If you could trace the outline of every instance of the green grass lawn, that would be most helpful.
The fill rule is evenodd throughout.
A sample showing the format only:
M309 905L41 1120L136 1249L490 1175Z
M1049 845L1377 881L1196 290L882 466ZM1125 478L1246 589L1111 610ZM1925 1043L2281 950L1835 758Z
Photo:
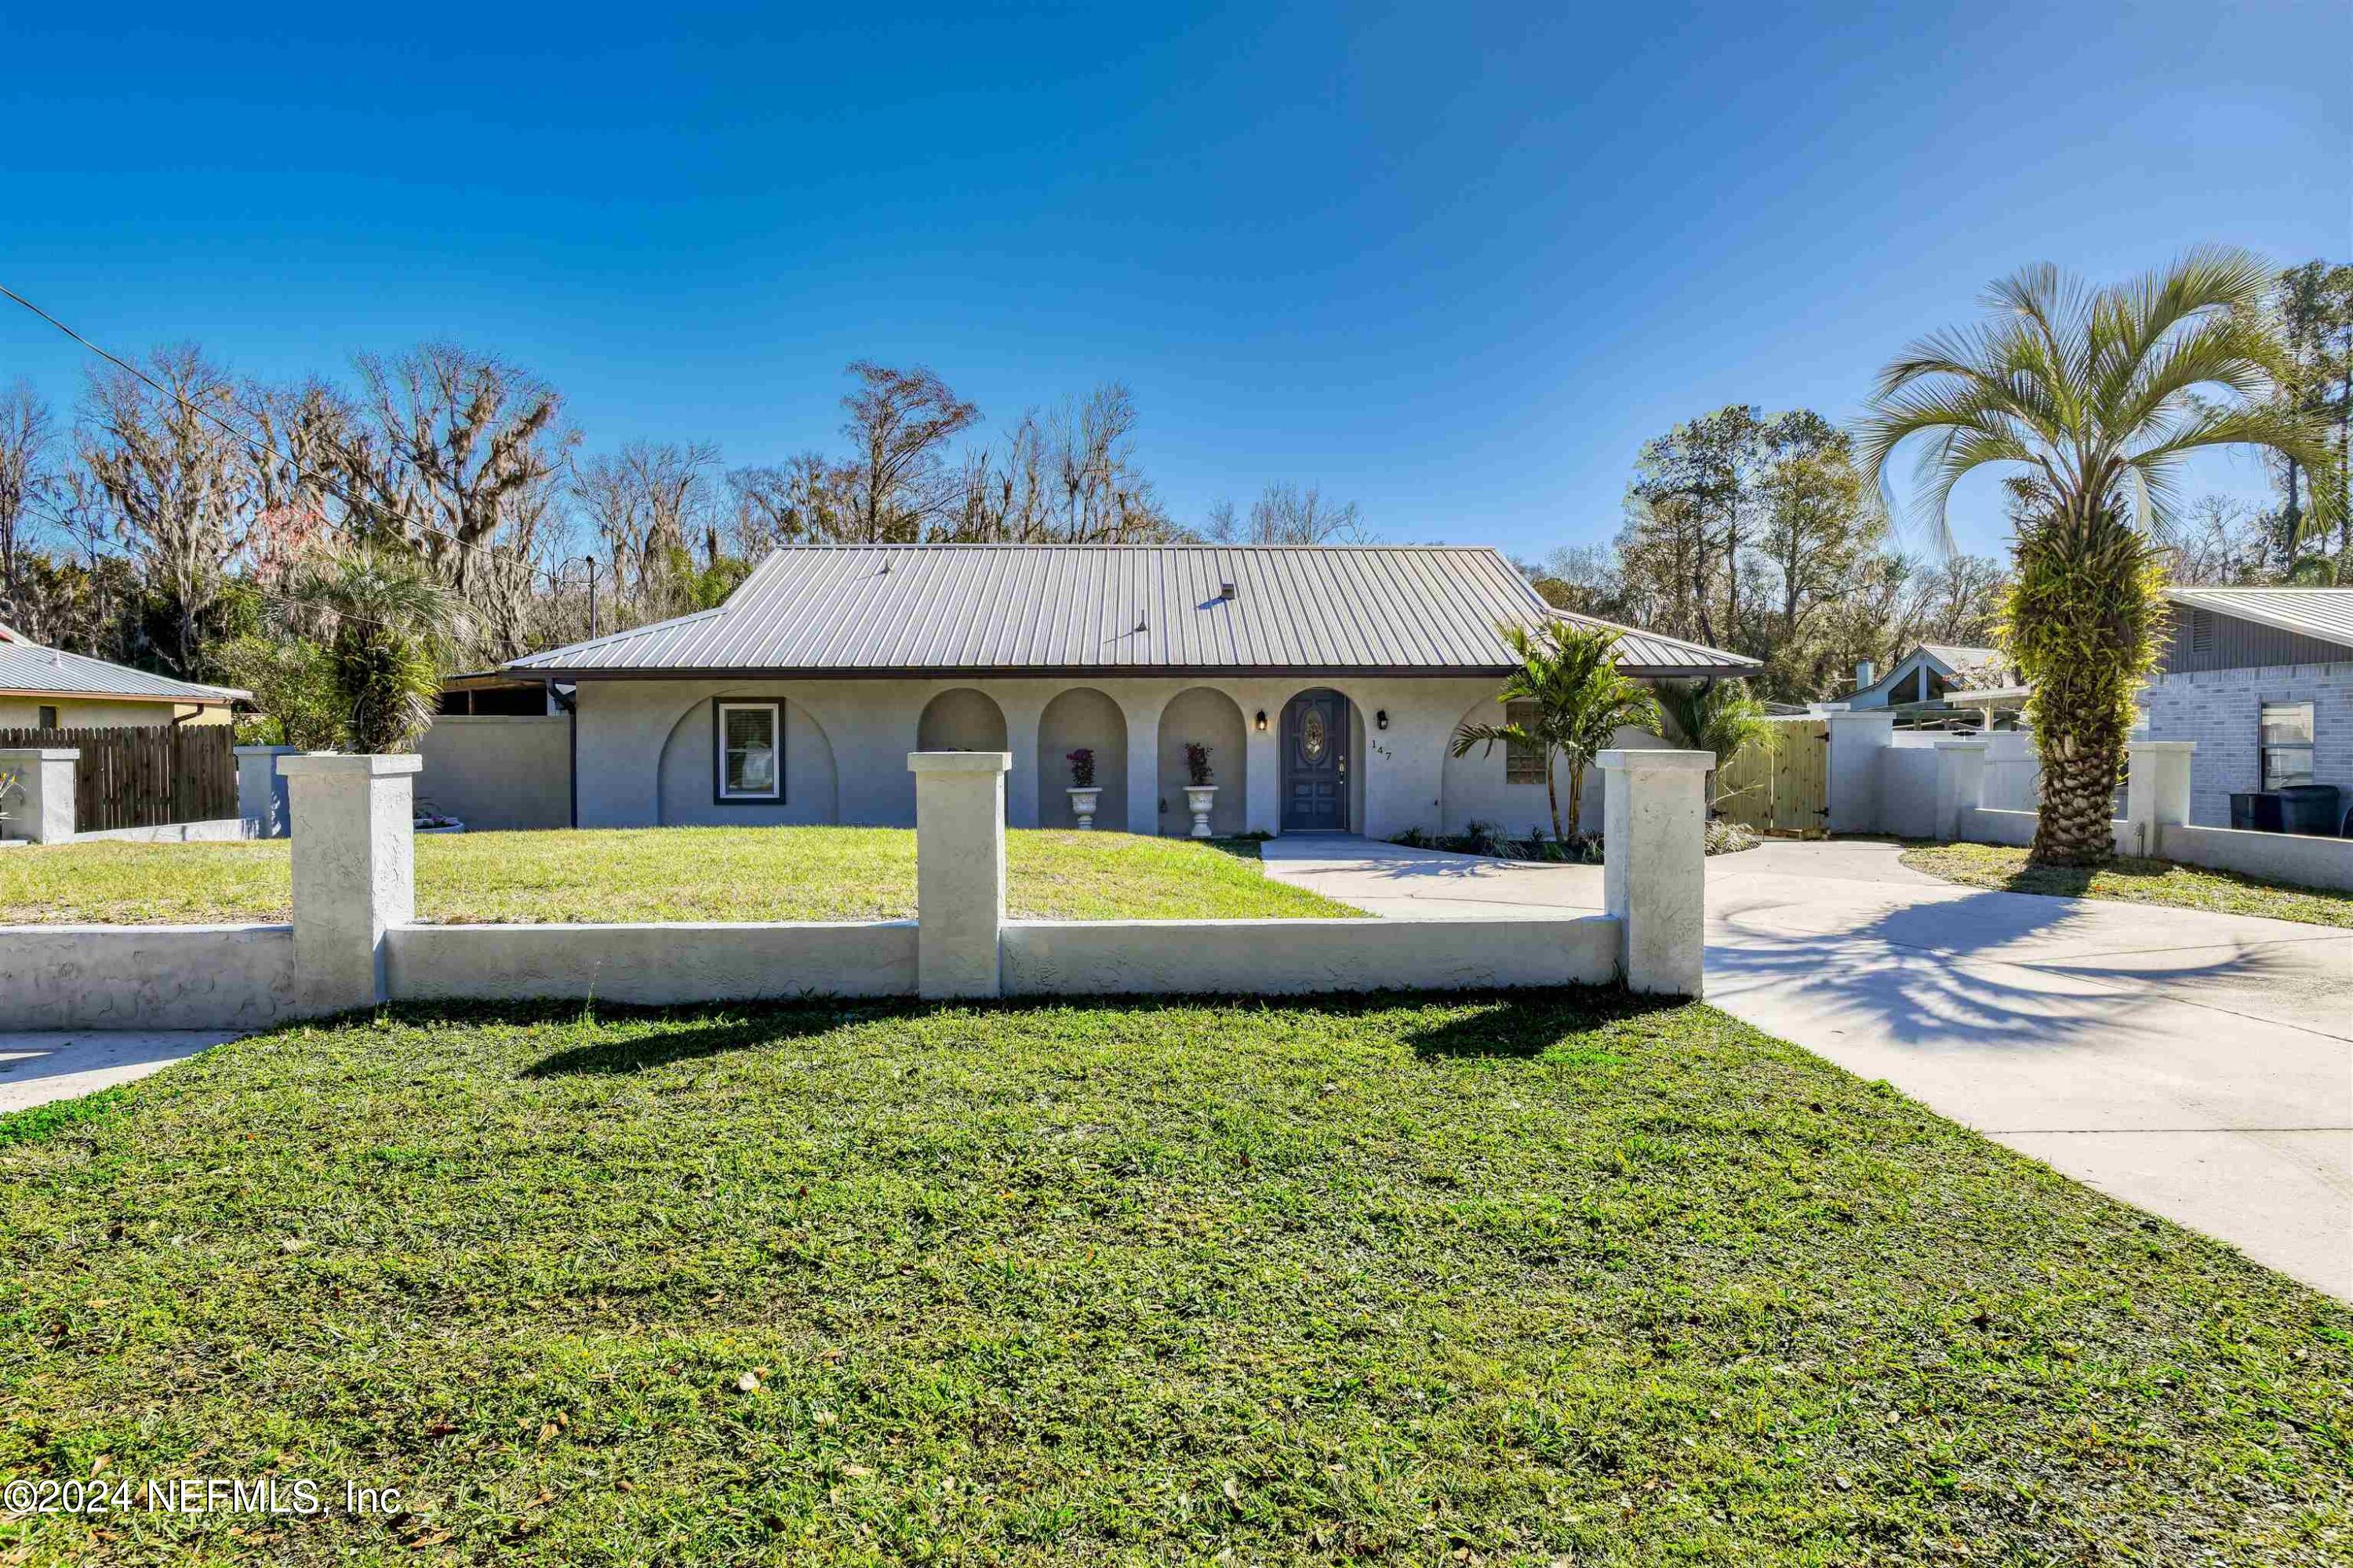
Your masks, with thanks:
M2353 927L2353 895L2277 884L2230 873L2148 859L2119 857L2103 868L2090 869L2030 866L2026 849L1962 843L1909 847L1902 856L1903 863L1955 883L2001 891L2055 895L2098 897L2339 927Z
M466 833L422 836L415 842L417 917L438 922L605 922L687 920L849 920L913 916L915 907L915 836L911 830L816 827ZM1052 831L1008 832L1008 910L1017 916L1077 919L1351 916L1361 911L1262 875L1252 844L1220 850L1182 840ZM290 847L278 841L216 844L97 843L15 850L0 855L0 922L191 923L290 918Z
M2353 1551L2353 1313L2211 1243L2116 1203L1707 1008L1571 992L1281 1005L828 1006L635 1015L407 1013L250 1037L0 1142L0 1473L310 1478L338 1508L310 1519L38 1516L0 1523L0 1561L582 1563L751 1562L2343 1563ZM355 1520L338 1506L346 1480L402 1490L397 1517Z

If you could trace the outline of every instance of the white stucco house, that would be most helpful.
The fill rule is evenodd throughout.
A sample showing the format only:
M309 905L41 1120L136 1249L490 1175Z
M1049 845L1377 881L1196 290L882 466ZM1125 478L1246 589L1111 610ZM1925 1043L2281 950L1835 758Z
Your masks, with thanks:
M1463 719L1498 719L1497 686L1514 664L1497 627L1559 617L1493 549L1458 546L788 546L771 555L721 608L515 660L507 671L574 687L574 815L579 826L913 823L910 750L1008 751L1008 816L1012 826L1073 827L1069 753L1091 748L1102 793L1093 825L1146 834L1187 832L1186 746L1207 746L1217 791L1209 824L1219 833L1455 832L1474 817L1519 832L1547 820L1541 770L1504 748L1451 758L1448 741ZM1620 665L1641 678L1746 675L1753 660L1623 628ZM1599 825L1599 779L1587 785L1586 822Z

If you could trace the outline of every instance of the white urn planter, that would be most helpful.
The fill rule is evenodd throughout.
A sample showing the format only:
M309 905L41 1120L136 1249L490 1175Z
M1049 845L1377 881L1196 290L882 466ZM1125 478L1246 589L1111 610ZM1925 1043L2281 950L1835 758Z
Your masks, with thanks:
M1067 791L1078 831L1091 831L1093 818L1098 807L1102 786L1079 788L1069 788Z
M1208 821L1218 787L1213 786L1187 786L1186 790L1187 808L1194 819L1189 836L1198 839L1213 837Z

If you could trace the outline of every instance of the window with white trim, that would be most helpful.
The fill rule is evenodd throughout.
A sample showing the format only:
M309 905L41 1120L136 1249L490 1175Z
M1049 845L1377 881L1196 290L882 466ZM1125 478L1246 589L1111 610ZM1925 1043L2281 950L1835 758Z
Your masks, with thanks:
M1540 784L1546 783L1545 756L1540 749L1507 741L1504 764L1506 784ZM1538 722L1541 711L1539 705L1532 701L1517 701L1505 704L1505 724L1525 728L1533 728Z
M716 750L716 799L720 801L781 801L784 798L784 777L782 703L717 703L713 733Z
M2314 705L2309 702L2284 703L2264 702L2260 710L2261 789L2265 790L2313 783L2314 736Z

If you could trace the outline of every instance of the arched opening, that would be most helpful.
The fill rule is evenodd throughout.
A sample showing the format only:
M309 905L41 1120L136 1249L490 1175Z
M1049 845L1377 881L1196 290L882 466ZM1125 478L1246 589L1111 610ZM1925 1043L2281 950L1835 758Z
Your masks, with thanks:
M975 688L957 688L937 694L926 705L919 717L917 749L924 751L1007 751L1008 725L1002 710L991 697Z
M1159 825L1164 836L1187 836L1194 825L1186 793L1189 783L1187 747L1190 742L1207 747L1215 792L1208 820L1211 833L1220 836L1238 835L1246 830L1248 787L1245 721L1240 708L1225 693L1201 686L1180 693L1163 709L1159 727Z
M783 696L756 690L727 692L688 706L668 734L657 762L657 821L663 826L702 825L750 826L835 824L839 820L836 763L828 736L806 707ZM713 702L775 704L782 727L783 768L778 799L768 800L723 800L716 788L717 761L713 742Z
M1360 727L1348 697L1335 690L1317 689L1299 693L1283 707L1280 753L1282 769L1280 792L1281 825L1283 832L1348 832L1361 821L1361 799L1357 787L1356 754L1361 749Z
M1060 693L1046 707L1039 719L1037 764L1039 785L1039 826L1050 828L1075 828L1076 814L1068 792L1073 782L1070 753L1083 747L1093 753L1094 786L1100 791L1092 821L1095 831L1125 831L1128 821L1126 715L1106 694L1092 688L1075 688Z

